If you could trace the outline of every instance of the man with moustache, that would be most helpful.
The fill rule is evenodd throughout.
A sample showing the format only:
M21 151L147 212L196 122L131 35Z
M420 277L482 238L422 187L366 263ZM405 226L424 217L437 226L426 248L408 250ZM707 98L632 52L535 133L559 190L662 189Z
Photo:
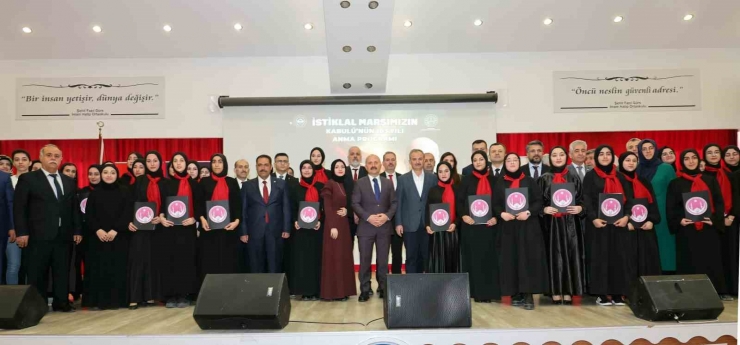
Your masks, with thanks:
M436 165L436 160L433 154L431 153L424 153L423 156L423 169L428 172L434 173L434 169Z
M403 238L393 231L391 238L391 274L402 274L403 256L402 252L403 244ZM395 153L388 151L383 156L383 164L384 172L379 175L390 180L393 185L395 191L398 185L398 179L401 174L395 172L397 161Z
M586 155L585 166L587 169L587 171L589 171L593 169L594 165L594 159L595 149L591 149L586 151Z
M587 143L582 140L576 140L569 144L569 156L572 162L569 172L572 176L577 177L583 182L586 173L590 170L585 166L587 147Z
M378 292L379 298L384 298L384 289L388 267L388 254L393 224L390 220L394 217L396 210L396 199L392 184L389 179L380 178L380 158L374 154L367 157L365 165L368 171L368 176L358 179L352 195L352 206L355 212L360 219L357 232L361 262L359 276L361 293L359 297L359 302L366 302L369 298L371 287L370 281L371 275L371 263L373 251L375 245L377 278L379 286Z
M487 147L487 144L485 140L480 139L473 141L471 149L471 153L473 153L477 151L485 151ZM465 167L464 167L462 171L462 175L471 175L473 171L473 165L471 164ZM503 170L500 171L503 172ZM492 146L494 145L493 143Z
M347 172L351 178L344 178L344 185L347 196L348 205L351 205L351 201L354 185L358 179L367 176L367 171L365 167L361 166L362 156L360 148L356 146L353 146L349 148L347 159L349 165L347 168ZM359 219L355 214L350 206L347 211L348 211L347 216L350 221L351 244L354 249L355 238L359 221Z
M242 189L242 184L248 180L248 176L250 171L249 164L245 159L241 159L236 161L234 165L234 170L236 178L238 184L240 189Z
M41 169L20 176L16 188L14 198L14 218L17 235L16 242L20 248L27 248L26 265L29 284L35 287L42 296L46 296L48 273L51 268L53 287L53 301L52 306L54 311L70 312L75 310L68 301L69 283L70 245L71 240L78 244L82 240L79 214L75 200L76 187L74 180L60 173L58 169L62 159L62 151L55 145L47 144L40 151Z
M491 163L491 173L496 177L503 176L504 172L504 158L506 154L506 148L504 144L498 143L492 143L489 149L489 159Z
M542 142L538 140L535 140L528 143L526 147L526 151L529 162L523 166L522 165L522 170L526 176L532 177L536 180L545 173L550 171L550 167L542 163L542 156L544 152L544 146Z

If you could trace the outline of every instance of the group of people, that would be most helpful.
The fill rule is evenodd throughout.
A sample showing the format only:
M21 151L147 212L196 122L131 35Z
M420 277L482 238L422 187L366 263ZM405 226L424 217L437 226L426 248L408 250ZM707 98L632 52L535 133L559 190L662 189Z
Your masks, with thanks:
M255 162L257 177L249 180L249 162L241 159L234 164L235 178L229 177L227 157L214 153L205 172L182 152L174 153L167 164L157 151L129 154L127 171L121 173L112 162L88 167L89 187L76 188L77 167L62 164L62 151L50 144L40 150L40 169L31 172L31 154L20 149L0 161L0 170L16 169L16 175L0 172L2 234L8 233L5 283L29 283L46 295L51 284L54 310L73 311L68 292L82 299L82 307L106 309L125 307L133 309L163 301L167 307L186 307L196 298L206 274L286 272L290 293L304 300L346 300L357 293L353 254L356 236L360 255L359 302L365 302L376 292L382 299L390 260L392 274L401 274L404 246L406 273L469 273L471 296L477 302L499 301L534 310L534 294L544 294L555 304L577 304L584 294L596 295L600 305L624 305L632 284L639 276L667 274L707 274L722 299L732 299L738 292L738 220L740 213L740 148L708 144L701 153L689 148L679 155L649 139L633 139L619 156L606 144L589 151L585 142L576 140L567 147L555 146L546 151L543 142L533 141L526 146L528 164L501 144L474 140L469 164L460 170L456 156L446 151L437 165L434 156L416 149L408 153L409 173L396 172L397 158L395 152L367 156L363 163L361 149L350 147L347 160L337 159L326 168L324 150L314 147L292 176L288 154L260 155ZM712 215L696 223L684 215L683 193L708 191ZM610 222L600 218L600 194L621 194L623 217ZM137 202L154 203L153 231L138 228L133 216ZM564 183L572 184L575 198L566 208L557 208L551 199L553 189ZM526 187L527 210L512 213L505 197L509 191ZM446 203L450 214L446 231L432 230L432 206ZM228 205L228 221L216 227L207 207L218 200ZM167 203L176 196L186 204L185 220L176 222ZM490 200L490 211L483 220L468 202L474 196ZM647 219L631 222L632 206L642 202L647 206ZM372 253L376 255L378 290L371 289ZM307 205L317 205L318 214L306 213Z

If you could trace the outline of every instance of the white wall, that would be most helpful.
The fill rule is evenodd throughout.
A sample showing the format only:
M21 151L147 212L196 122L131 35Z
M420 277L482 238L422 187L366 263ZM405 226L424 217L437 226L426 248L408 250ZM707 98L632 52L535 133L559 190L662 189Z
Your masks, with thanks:
M492 90L500 91L508 106L497 109L496 126L498 132L534 132L740 128L740 49L699 49L695 50L647 50L625 51L409 55L390 55L387 94L477 93ZM166 79L166 120L106 120L105 135L109 137L129 138L146 137L222 137L222 116L208 112L208 97L215 95L248 96L307 96L330 95L327 61L325 57L190 59L48 60L0 61L0 125L4 139L93 138L97 135L95 120L52 120L49 125L39 126L39 121L15 121L15 77L148 76L164 75ZM700 68L702 80L702 111L554 114L552 110L552 70L569 70L662 69L660 68Z

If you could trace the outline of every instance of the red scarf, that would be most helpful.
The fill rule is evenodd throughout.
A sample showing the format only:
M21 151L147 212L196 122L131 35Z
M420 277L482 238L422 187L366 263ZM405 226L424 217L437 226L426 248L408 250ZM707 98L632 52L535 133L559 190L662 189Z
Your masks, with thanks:
M442 201L443 203L447 203L449 205L450 213L450 222L454 222L456 218L455 203L455 196L453 188L452 183L443 183L442 181L438 181L438 186L443 188Z
M518 178L513 178L507 175L504 176L504 180L512 182L509 188L519 188L520 186L520 182L524 177L525 176L523 172L522 172Z
M725 165L723 160L720 168L716 168L712 167L707 164L704 171L712 172L716 173L716 177L723 197L724 203L724 214L730 214L732 207L732 186L730 181L725 171L730 171Z
M623 175L627 180L632 183L634 191L634 198L647 198L649 203L653 203L653 198L649 191L641 182L637 176L634 178L630 178L628 175L624 174Z
M310 202L318 202L319 200L319 194L317 190L314 186L314 185L317 181L316 176L314 176L314 178L311 184L308 184L302 177L300 180L299 184L303 187L307 189L306 194L305 201Z
M224 200L228 200L229 196L229 191L228 186L226 180L226 176L222 177L219 177L214 174L211 174L211 177L216 183L212 196L211 200L213 201Z
M562 172L558 173L553 173L553 178L552 183L554 184L558 184L567 183L566 176L569 172L567 167L565 168L564 168Z
M161 197L158 182L161 179L158 177L154 178L149 175L146 175L149 181L146 192L147 200L156 204L156 209L155 214L158 215L160 214L161 204Z
M696 176L691 176L681 171L677 172L677 177L680 177L690 181L692 181L691 192L706 191L709 193L709 199L711 208L711 212L714 213L714 206L712 197L711 192L705 182L701 178L701 174L697 174ZM704 222L695 222L694 225L697 230L702 230L704 226Z
M136 181L136 177L131 174L127 172L125 175L127 175L131 177L129 183L129 185L134 185L134 184Z
M593 169L597 174L600 178L604 179L605 183L603 193L612 194L623 194L623 202L626 202L626 197L622 186L616 175L616 169L617 168L613 167L611 173L607 174L596 164Z
M479 179L479 181L477 187L476 195L490 195L491 193L491 188L489 180L488 182L488 177L490 172L488 168L485 173L481 174L473 169L473 175Z
M192 192L189 181L191 176L187 175L185 177L181 177L175 172L174 178L179 180L179 184L178 189L177 196L188 196L188 205L191 216L192 215L193 207L193 199Z
M324 168L323 167L319 169L315 169L314 182L318 182L325 183L328 181L328 177L327 176Z

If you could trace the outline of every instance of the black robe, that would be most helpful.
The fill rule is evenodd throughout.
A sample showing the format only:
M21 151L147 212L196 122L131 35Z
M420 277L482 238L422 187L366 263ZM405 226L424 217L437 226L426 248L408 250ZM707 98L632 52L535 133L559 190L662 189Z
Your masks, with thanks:
M153 231L147 230L139 230L135 232L130 232L130 241L128 265L128 282L129 302L134 303L140 303L153 300L159 295L156 289L157 285L157 273L154 258L156 246L154 244L154 238L161 232L163 227L159 223ZM148 202L147 192L150 182L147 176L140 176L133 187L133 196L135 202ZM165 182L162 177L158 183L160 192L160 196L164 194L163 186ZM133 221L133 212L129 220ZM164 213L163 209L158 212ZM162 203L162 208L164 208L164 203Z
M731 183L732 193L733 198L732 205L729 215L734 215L735 219L729 227L725 225L725 231L720 233L722 244L723 265L725 270L725 278L727 286L727 293L734 296L738 296L738 266L740 258L739 254L740 238L738 234L740 222L740 174L722 171L727 176ZM717 172L713 172L705 171L704 173L711 176L716 177Z
M165 301L172 298L186 298L197 291L196 252L196 241L197 237L196 224L188 226L177 225L170 227L162 227L161 231L155 232L155 256L157 276L157 285L155 289L158 293L160 299ZM166 197L171 196L177 196L180 181L173 178L160 181L162 195L162 208L161 213L167 214L166 207ZM194 200L198 198L197 194L200 190L196 181L188 178ZM189 210L191 218L195 216L194 210Z
M97 307L101 309L115 309L128 306L127 289L127 284L128 226L133 210L132 205L132 199L127 189L117 184L106 186L100 184L89 196L86 209L87 231L88 246L86 255L85 276L85 291L82 297L82 307ZM101 229L107 232L114 230L118 233L112 242L102 242L95 233Z
M637 273L637 262L634 248L636 236L634 232L629 231L627 226L621 228L609 223L604 228L596 228L593 224L593 220L598 219L599 213L599 194L603 193L605 182L593 169L585 174L583 187L584 205L586 213L586 257L589 293L593 295L620 295L625 296L629 295L632 283ZM630 185L618 172L617 176L626 194L632 190ZM624 215L631 216L631 206L628 201L624 207Z
M70 292L76 299L80 297L84 289L82 273L82 267L84 260L85 251L87 246L87 238L83 237L81 242L78 245L73 242L69 243L72 250L70 250L71 265L69 279ZM84 200L85 205L92 190L89 185L78 190L76 195L77 210L80 214L82 234L88 233L85 213L82 209L82 204Z
M499 300L501 296L501 289L499 277L499 255L498 234L501 220L496 217L498 223L492 227L482 224L469 225L462 222L459 236L461 240L462 265L463 271L469 273L469 278L471 297L480 300ZM479 179L472 174L464 176L459 187L457 198L456 212L461 219L465 215L470 215L468 197L476 194ZM488 180L492 189L491 198L493 203L493 191L496 180L495 176L489 175Z
M542 193L537 183L533 178L526 176L520 182L520 188L528 188L528 201L531 214L527 220L521 221L516 219L509 221L499 220L499 240L500 250L499 267L501 287L501 294L505 296L512 296L519 293L534 294L549 292L547 262L544 241L539 216L543 210ZM505 191L513 183L502 178L497 181L494 190L493 211L500 219L500 214L506 211Z
M321 225L319 230L309 229L301 229L297 230L293 228L289 239L290 245L288 280L291 295L318 296L320 292L321 270L323 231L323 198L321 198L321 191L324 186L324 183L316 182L314 186L317 190L319 195L320 209L320 217ZM307 189L297 183L290 185L290 198L292 210L292 218L291 227L297 221L300 201L306 201L306 195Z
M728 292L722 258L722 237L721 232L725 230L724 223L724 204L720 189L716 179L706 174L702 174L701 178L709 188L713 203L714 211L710 218L714 225L704 224L702 231L696 230L694 223L683 227L680 223L685 216L685 211L682 193L691 192L692 181L682 178L677 178L670 182L667 193L666 210L669 229L676 236L677 274L706 274L710 279L716 291L720 294L724 294Z
M635 227L634 234L634 246L636 261L636 279L642 276L662 275L662 272L657 235L654 228L650 230L643 230ZM656 196L651 183L642 177L638 177L640 182L647 188L653 200L648 206L648 216L647 220L656 225L662 221L659 211ZM635 205L632 201L635 198L632 183L627 182L625 188L628 199L628 204Z
M552 295L563 295L580 296L584 294L586 290L585 241L583 223L581 219L585 214L585 206L580 214L574 215L569 214L559 217L543 214L541 224L544 231L545 246L549 270L549 290ZM537 180L542 191L543 201L542 207L551 206L551 188L554 175L550 173L545 173ZM565 174L566 182L575 184L575 205L583 207L583 187L580 178L571 174Z
M430 253L429 256L429 263L427 269L427 273L461 273L461 258L460 245L458 235L462 223L461 219L462 215L459 209L456 209L455 230L454 232L436 232L430 237L429 246ZM425 210L427 224L431 224L430 205L435 204L442 203L444 188L436 185L430 189ZM457 194L458 190L457 186L452 184L453 191Z
M207 274L221 274L238 273L243 266L240 266L240 243L238 227L233 230L215 229L211 227L211 231L206 231L201 227L198 242L198 290ZM199 186L200 190L194 204L196 211L196 218L200 223L202 217L208 220L207 202L212 198L216 183L210 176L200 180ZM231 222L241 219L242 211L242 203L240 189L235 178L225 177L229 193L229 213Z

